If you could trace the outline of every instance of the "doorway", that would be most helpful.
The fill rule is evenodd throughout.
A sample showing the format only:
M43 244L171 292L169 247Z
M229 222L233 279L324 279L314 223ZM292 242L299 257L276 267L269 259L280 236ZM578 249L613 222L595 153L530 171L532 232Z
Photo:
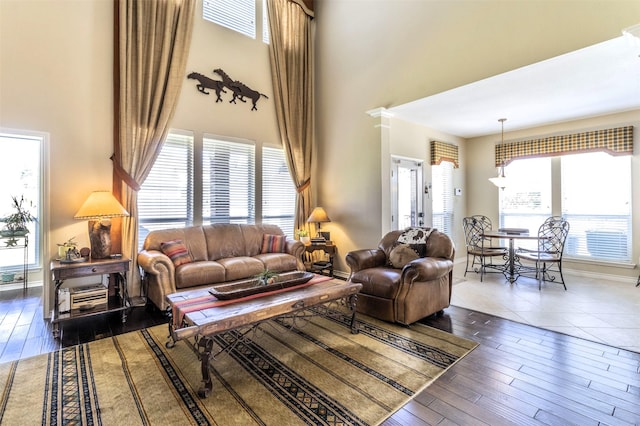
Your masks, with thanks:
M407 227L424 225L424 214L422 193L423 183L423 162L419 160L394 157L392 157L391 179L392 203L392 229L403 229Z

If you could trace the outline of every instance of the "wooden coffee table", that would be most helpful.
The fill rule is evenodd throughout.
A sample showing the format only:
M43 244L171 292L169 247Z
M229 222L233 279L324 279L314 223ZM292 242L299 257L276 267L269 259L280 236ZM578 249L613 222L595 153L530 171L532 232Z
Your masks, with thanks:
M309 283L278 292L257 295L230 301L218 301L205 289L181 292L168 295L169 311L172 317L169 323L170 340L165 344L169 349L179 341L184 341L196 354L200 360L204 386L197 393L202 398L206 398L212 389L212 382L209 371L209 362L221 352L231 350L236 344L230 345L213 354L213 336L242 328L237 343L249 332L265 321L280 317L305 317L313 315L321 315L330 311L319 309L313 309L332 302L344 301L351 314L351 332L355 334L359 331L355 320L356 310L357 294L363 286L359 283L352 283L335 280L314 283L314 278Z

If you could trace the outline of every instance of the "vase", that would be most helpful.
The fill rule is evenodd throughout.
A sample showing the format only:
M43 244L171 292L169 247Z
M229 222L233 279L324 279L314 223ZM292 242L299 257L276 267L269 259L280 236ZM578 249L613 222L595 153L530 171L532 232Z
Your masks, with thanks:
M300 240L303 244L308 245L310 242L310 237L308 236L302 236L301 235Z

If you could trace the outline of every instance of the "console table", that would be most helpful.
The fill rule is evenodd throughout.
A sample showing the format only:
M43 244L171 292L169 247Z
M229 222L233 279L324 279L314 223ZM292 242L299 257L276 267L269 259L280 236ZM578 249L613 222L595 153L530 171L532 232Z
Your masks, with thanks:
M129 268L130 260L126 258L108 259L92 259L85 262L64 263L58 260L52 261L50 266L54 288L54 304L51 316L51 321L53 328L53 334L56 339L59 335L60 322L120 311L122 312L122 323L126 322L127 310L130 306L127 289L127 273ZM115 295L108 295L108 303L95 306L88 309L74 309L65 313L59 312L59 290L66 279L105 275L107 274L114 279Z

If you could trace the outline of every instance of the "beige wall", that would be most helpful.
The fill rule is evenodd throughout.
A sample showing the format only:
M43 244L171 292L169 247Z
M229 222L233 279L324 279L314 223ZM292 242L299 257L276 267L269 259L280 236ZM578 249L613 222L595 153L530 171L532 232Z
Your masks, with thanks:
M337 240L341 261L349 250L375 246L383 233L385 217L379 213L385 196L376 184L386 159L378 158L383 150L379 118L368 116L367 111L395 106L620 36L621 29L636 24L640 16L640 1L591 1L587 2L567 1L394 1L324 0L316 2L317 34L317 114L319 203L330 206L329 214L340 221L326 226L339 228L344 238ZM493 164L493 152L481 150L468 155L464 166L466 183L495 173L495 169L485 170L480 164ZM464 191L468 212L484 205L474 200L485 195L468 189ZM420 135L414 142L423 147L424 139ZM339 270L349 271L343 262L336 265ZM465 251L457 240L458 255ZM491 202L492 194L486 194L486 202ZM456 212L459 217L467 212ZM497 206L497 193L493 205Z

